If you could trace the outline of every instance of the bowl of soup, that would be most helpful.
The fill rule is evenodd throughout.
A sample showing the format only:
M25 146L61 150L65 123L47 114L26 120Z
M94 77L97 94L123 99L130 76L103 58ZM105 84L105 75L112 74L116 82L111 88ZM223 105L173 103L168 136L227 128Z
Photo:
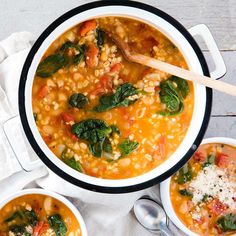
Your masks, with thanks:
M177 172L170 178L161 183L161 196L164 208L172 221L184 232L188 235L235 235L236 231L236 178L235 174L236 168L236 140L228 138L211 138L203 140L201 145L188 162Z
M134 50L138 52L202 74L209 75L207 65L200 49L186 29L172 18L161 11L141 3L128 2L119 4L107 1L83 5L70 11L59 18L46 29L33 46L26 60L22 73L19 88L19 111L23 127L30 144L41 159L51 170L67 181L77 186L96 191L118 193L135 191L155 184L170 176L188 160L200 143L206 129L210 116L212 97L211 90L180 78L127 61L117 46L107 35L107 31L118 36L128 44Z
M54 235L65 236L69 235L80 236L87 236L87 232L85 224L81 215L75 206L70 203L67 199L56 193L41 189L26 189L13 194L5 199L2 199L0 205L0 235L3 236L12 235L10 236L19 235L31 235L35 236L46 235Z

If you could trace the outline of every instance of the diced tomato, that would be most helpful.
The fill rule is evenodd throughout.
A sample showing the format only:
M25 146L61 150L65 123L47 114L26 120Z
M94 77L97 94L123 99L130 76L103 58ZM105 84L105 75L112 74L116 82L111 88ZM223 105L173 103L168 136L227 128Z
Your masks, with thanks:
M78 137L74 134L71 132L71 126L68 125L66 128L66 132L69 137L74 141L78 141Z
M217 199L215 199L211 201L207 206L213 214L217 216L221 214L227 209L227 205L222 203Z
M155 92L158 92L156 93L160 92L160 86L155 86L154 90L155 88Z
M163 159L165 157L165 153L166 149L165 151L166 137L162 135L161 135L159 139L159 142L160 154Z
M74 117L71 115L65 112L63 112L62 111L61 116L64 122L74 122Z
M107 75L103 75L100 79L100 80L96 86L94 90L93 90L88 94L92 95L96 95L94 96L100 95L105 93L110 92L112 91L113 87L112 77Z
M103 75L100 79L101 87L102 87L106 90L108 90L108 92L111 92L113 88L113 86L112 77L111 77L107 75Z
M228 155L221 153L217 155L216 158L216 165L222 168L227 167L228 163L229 163L229 159Z
M93 20L89 20L83 23L79 31L80 36L84 36L90 31L95 29L97 25L96 20L92 19Z
M49 227L50 227L48 223L43 221L38 222L37 224L33 229L33 236L39 236L45 233Z
M195 222L200 225L204 223L205 221L204 217L199 218L201 219L194 219L194 223Z
M89 44L87 48L85 53L85 57L86 65L90 68L92 68L96 66L98 62L98 55L99 49L94 45L96 44Z
M206 158L203 153L202 153L198 151L196 152L195 153L193 157L193 159L197 162L201 163L205 162Z
M233 197L233 201L236 202L236 197Z
M46 135L43 135L43 138L46 143L50 143L52 140L52 135L48 135L50 134Z
M122 66L122 64L121 63L117 63L115 64L111 67L110 72L119 72Z
M44 87L43 85L39 91L38 96L41 98L43 98L48 94L49 90L49 89L47 85L44 85Z

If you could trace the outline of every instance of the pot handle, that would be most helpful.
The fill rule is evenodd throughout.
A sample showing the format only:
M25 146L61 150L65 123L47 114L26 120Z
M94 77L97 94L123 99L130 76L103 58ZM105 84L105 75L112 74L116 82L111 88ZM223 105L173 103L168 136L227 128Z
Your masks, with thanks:
M189 29L190 34L194 37L195 36L200 36L204 41L207 47L208 48L215 65L215 69L210 73L210 76L214 79L218 79L225 75L226 71L226 66L223 59L221 54L215 41L208 27L204 24L199 24Z
M24 140L24 133L23 135L20 118L18 115L9 119L3 123L3 130L7 140L15 156L22 168L24 170L28 172L34 170L39 167L43 166L43 164L39 158L34 155L35 156L34 160L30 160L29 155L30 155L28 151L27 152L27 147Z

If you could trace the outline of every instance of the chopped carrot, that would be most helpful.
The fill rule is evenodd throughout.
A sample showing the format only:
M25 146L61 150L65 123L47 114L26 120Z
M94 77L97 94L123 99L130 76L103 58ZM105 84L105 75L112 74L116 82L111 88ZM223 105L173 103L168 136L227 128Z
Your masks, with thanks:
M65 112L63 112L62 111L61 116L64 122L69 122L73 121L74 123L74 117L71 115Z
M44 234L50 227L50 226L47 222L41 221L37 223L37 224L33 229L33 236L39 236Z
M97 20L92 19L94 20L89 20L83 23L83 24L80 29L79 34L80 32L80 36L84 36L90 31L95 29L97 24L96 21Z
M49 89L47 85L43 85L45 86L42 86L38 94L39 97L42 98L43 98L48 94L49 90Z
M166 141L166 137L162 135L161 135L159 139L159 143L160 153L161 157L164 158L166 153L165 147Z
M89 68L92 68L96 66L98 62L98 54L99 50L98 49L95 45L96 44L89 44L86 50L85 58L86 64Z
M122 64L121 63L118 63L114 64L111 68L110 72L119 72L122 66Z

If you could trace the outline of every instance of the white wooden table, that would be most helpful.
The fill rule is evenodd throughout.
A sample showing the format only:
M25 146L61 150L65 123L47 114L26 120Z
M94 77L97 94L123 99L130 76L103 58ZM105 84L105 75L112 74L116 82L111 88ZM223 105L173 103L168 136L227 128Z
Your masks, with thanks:
M235 0L202 0L198 1L190 0L144 0L142 1L157 7L165 11L181 22L187 28L202 23L206 24L210 29L213 35L216 40L224 58L227 68L227 75L221 80L236 84L236 7ZM0 17L1 26L0 35L0 40L4 38L13 32L25 30L32 32L37 37L52 21L65 12L81 4L89 2L85 0L37 0L22 0L18 1L12 0L0 0L0 7L1 12ZM213 102L212 117L205 137L218 136L236 137L236 97L232 97L218 92L214 92ZM204 44L200 46L208 58L208 53Z

